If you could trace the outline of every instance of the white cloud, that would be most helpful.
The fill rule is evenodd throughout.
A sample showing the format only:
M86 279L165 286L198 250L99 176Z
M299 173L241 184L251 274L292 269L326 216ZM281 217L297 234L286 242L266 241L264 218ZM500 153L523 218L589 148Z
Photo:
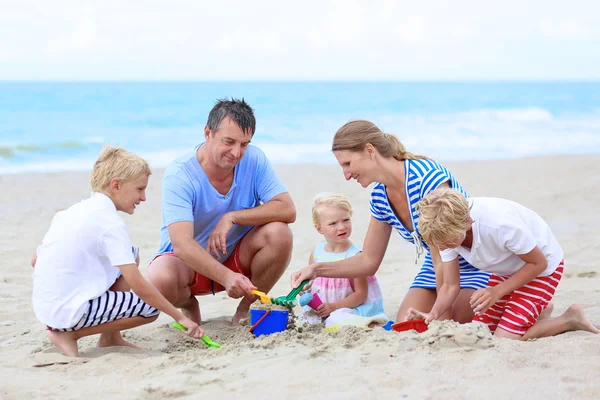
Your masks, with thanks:
M586 39L590 36L587 28L581 23L574 19L567 19L556 21L549 19L544 19L540 25L541 32L547 37L561 39Z
M466 0L423 2L384 0L309 0L293 3L273 0L235 1L197 1L105 0L101 2L78 0L25 0L13 6L3 6L0 20L0 79L323 79L490 79L599 78L600 53L588 50L599 46L600 4L592 0L571 0L566 8L560 0L506 0L495 3ZM545 19L540 22L539 11L544 10Z

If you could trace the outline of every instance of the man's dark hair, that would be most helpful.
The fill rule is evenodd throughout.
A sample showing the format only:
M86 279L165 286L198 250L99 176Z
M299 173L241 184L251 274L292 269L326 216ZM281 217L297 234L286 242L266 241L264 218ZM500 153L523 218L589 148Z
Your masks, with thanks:
M208 128L213 132L218 130L224 118L229 117L245 134L249 133L252 137L255 131L256 122L252 108L247 104L243 98L241 100L232 98L229 101L226 97L225 99L219 99L209 114L207 124Z

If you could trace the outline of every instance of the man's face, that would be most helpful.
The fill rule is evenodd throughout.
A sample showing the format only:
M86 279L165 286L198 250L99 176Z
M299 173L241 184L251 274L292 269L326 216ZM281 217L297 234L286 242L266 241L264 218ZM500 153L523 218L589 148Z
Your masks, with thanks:
M214 130L205 127L205 134L207 151L215 165L219 168L229 170L233 169L242 158L252 137L252 132L245 132L227 116L221 123L218 129Z

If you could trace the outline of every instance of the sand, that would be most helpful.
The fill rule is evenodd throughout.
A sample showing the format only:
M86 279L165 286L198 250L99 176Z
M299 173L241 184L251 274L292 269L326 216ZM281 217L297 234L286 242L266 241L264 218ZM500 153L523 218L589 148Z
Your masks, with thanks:
M144 351L127 348L96 348L94 336L79 341L80 359L64 357L48 340L43 325L37 322L31 308L31 255L46 231L54 213L89 195L88 172L0 175L0 191L2 195L0 248L2 259L0 285L0 399L130 398L134 399L195 398L305 398L322 399L388 398L451 399L474 398L600 398L600 336L580 331L523 343L495 339L479 324L458 325L450 321L435 323L424 334L387 332L382 329L345 328L333 333L322 333L320 327L294 322L286 332L256 338L248 332L248 325L232 328L228 323L238 303L222 294L199 298L207 335L224 346L219 349L206 349L202 342L191 340L169 326L171 318L162 314L155 323L125 332L126 339L148 349ZM554 315L561 313L572 303L581 304L591 322L600 326L600 212L600 156L576 156L446 164L472 195L503 196L533 208L549 222L565 250L565 275L556 293ZM348 194L355 208L353 241L361 246L369 222L368 191L353 182L345 182L338 166L277 166L278 173L288 187L298 209L298 219L291 227L294 234L294 252L289 268L270 295L279 296L289 293L289 274L306 265L310 251L322 240L312 227L310 214L311 198L320 191L339 191ZM414 262L415 249L393 234L383 263L377 275L384 293L386 314L393 319L418 267ZM150 181L147 202L139 207L134 216L125 216L133 242L140 247L143 272L158 246L160 222L160 180L163 171L156 170Z

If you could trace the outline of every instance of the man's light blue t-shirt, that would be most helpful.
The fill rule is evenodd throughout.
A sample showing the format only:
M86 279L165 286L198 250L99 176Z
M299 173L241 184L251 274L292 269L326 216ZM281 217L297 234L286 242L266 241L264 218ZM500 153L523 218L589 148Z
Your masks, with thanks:
M287 188L279 180L264 153L257 147L249 145L242 159L234 169L234 179L230 191L225 195L220 194L210 183L197 158L196 149L172 162L167 169L163 178L162 197L162 225L160 233L160 247L158 254L172 252L173 248L167 228L172 223L184 221L194 222L194 238L205 250L209 236L223 214L232 211L253 208L269 201L279 194L287 192ZM227 253L223 261L229 257L237 244L253 227L234 225L227 237Z

